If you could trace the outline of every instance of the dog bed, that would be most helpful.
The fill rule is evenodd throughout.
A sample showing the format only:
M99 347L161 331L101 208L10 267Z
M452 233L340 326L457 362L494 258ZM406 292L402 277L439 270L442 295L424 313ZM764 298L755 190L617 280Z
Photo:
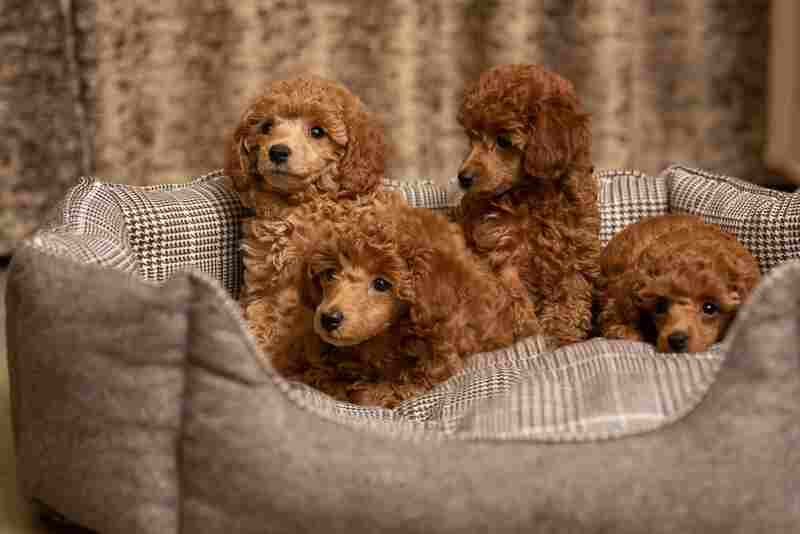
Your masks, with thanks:
M238 246L242 208L217 172L185 184L141 188L83 179L71 190L43 228L15 251L7 284L9 366L20 491L52 516L103 533L193 533L368 532L707 533L800 532L800 261L800 197L677 165L656 177L630 171L599 172L603 241L641 217L669 212L694 212L736 234L758 259L766 275L722 342L703 354L657 354L646 344L598 339L546 352L536 338L474 359L462 374L394 410L359 407L333 400L305 386L284 381L260 357L234 302L243 278ZM447 192L427 182L388 183L416 206L448 210Z

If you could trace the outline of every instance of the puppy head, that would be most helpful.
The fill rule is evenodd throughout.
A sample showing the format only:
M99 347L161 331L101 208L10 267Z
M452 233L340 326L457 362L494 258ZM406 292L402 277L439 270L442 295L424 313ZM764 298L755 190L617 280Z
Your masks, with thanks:
M296 256L304 258L302 285L300 291L303 303L316 311L315 330L324 340L335 345L356 344L385 332L399 322L411 329L430 327L431 310L435 310L439 317L452 311L441 298L454 285L452 271L446 268L453 262L466 261L462 256L468 254L464 238L459 226L431 210L411 207L399 193L378 191L347 203L346 209L330 211L325 221L299 225L295 232L303 235L301 249Z
M384 171L384 140L382 130L357 97L335 82L315 77L299 77L266 84L258 96L246 107L236 128L227 141L225 170L239 192L269 191L286 195L301 193L311 188L344 196L357 195L374 189L379 183Z
M578 167L591 168L589 116L581 112L572 83L538 65L503 65L484 72L477 81L467 86L457 119L470 139L470 150L459 171L459 183L468 195L497 196L513 188L538 180L556 180Z
M359 344L383 333L393 324L405 316L409 307L398 291L406 267L400 262L381 254L380 250L368 246L352 247L352 243L337 242L320 247L307 258L303 288L301 293L304 304L315 310L314 329L322 340L336 346L350 346Z
M735 292L724 290L721 284L716 290L702 291L687 291L685 287L679 289L670 278L653 280L637 294L638 306L642 314L643 328L649 341L654 342L659 352L698 352L706 350L713 344L721 340L741 301L741 297Z
M353 345L385 332L398 322L415 327L424 324L431 308L448 311L445 303L437 302L436 290L446 285L449 273L440 268L444 259L450 261L460 250L463 254L467 247L458 225L449 222L441 215L428 210L410 207L399 194L383 192L363 197L352 204L347 213L303 231L308 236L302 255L305 259L303 284L301 293L304 304L316 311L315 329L322 339L334 345Z
M697 352L706 350L713 344L722 340L739 307L749 295L758 280L757 265L744 259L714 257L709 250L709 256L694 256L690 254L681 261L654 269L641 280L640 287L635 296L635 302L641 313L642 327L646 340L655 343L658 352Z

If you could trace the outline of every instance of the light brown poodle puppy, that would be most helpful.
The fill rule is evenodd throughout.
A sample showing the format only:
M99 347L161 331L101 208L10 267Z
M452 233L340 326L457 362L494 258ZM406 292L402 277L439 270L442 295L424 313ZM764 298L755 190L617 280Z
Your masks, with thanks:
M604 337L629 339L654 343L660 352L700 352L721 339L739 307L747 298L760 279L758 262L734 237L692 215L664 215L645 219L624 229L611 240L601 255L601 278L598 284L598 300L600 305L599 328Z
M261 346L268 346L275 320L276 298L290 298L281 292L298 258L291 256L289 247L298 219L322 219L331 215L313 207L324 198L345 204L376 189L382 181L384 169L384 139L382 130L360 100L344 87L332 81L310 76L265 83L258 96L247 105L236 128L227 141L225 169L245 206L251 208L253 215L243 223L243 257L245 268L244 287L241 296L245 316Z
M302 253L306 261L297 282L308 313L292 326L284 322L273 351L273 365L285 376L308 383L337 398L361 404L393 407L458 373L468 355L511 345L518 337L514 331L514 316L508 293L482 261L467 249L460 228L433 211L408 206L398 195L376 198L345 216L302 231L307 238ZM311 335L321 342L315 347L297 341ZM539 334L538 325L529 322L524 335Z
M470 140L471 148L458 173L459 182L464 194L457 214L469 246L485 260L513 293L518 315L537 315L545 334L559 347L585 339L591 331L593 287L598 274L599 230L598 192L590 155L589 117L581 111L571 83L542 67L534 65L503 65L486 71L466 89L458 117Z

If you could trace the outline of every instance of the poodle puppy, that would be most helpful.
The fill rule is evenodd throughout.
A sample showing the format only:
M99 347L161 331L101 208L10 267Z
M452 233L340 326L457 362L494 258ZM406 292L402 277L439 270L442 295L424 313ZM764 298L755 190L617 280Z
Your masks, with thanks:
M243 222L244 287L240 298L246 318L256 339L268 346L275 320L276 298L290 298L281 291L298 259L287 252L299 218L323 219L328 215L314 208L321 198L334 199L344 205L380 186L384 171L384 142L383 131L358 97L336 82L312 76L305 76L265 83L259 93L245 108L238 124L226 144L225 170L244 204L253 215Z
M647 218L625 228L609 242L600 257L601 277L598 283L599 329L604 337L645 341L655 344L659 352L700 352L721 339L739 307L747 298L760 279L759 265L753 256L731 235L695 216L689 215L665 215Z
M483 262L467 249L461 229L441 215L426 209L410 207L399 195L382 196L367 201L346 215L303 230L305 244L301 253L305 260L296 282L306 314L285 320L272 351L274 367L284 376L307 383L336 398L360 404L393 407L458 373L469 355L510 345L517 339L510 296ZM518 329L528 337L541 332L534 317ZM315 347L300 340L314 337L319 341ZM290 308L298 303L286 301Z
M537 315L545 334L557 347L587 338L591 331L593 286L598 275L599 233L598 187L593 175L590 147L589 116L581 111L571 83L538 65L502 65L484 72L477 81L467 86L457 118L472 146L457 175L463 194L457 214L469 247L485 260L510 290L519 313Z

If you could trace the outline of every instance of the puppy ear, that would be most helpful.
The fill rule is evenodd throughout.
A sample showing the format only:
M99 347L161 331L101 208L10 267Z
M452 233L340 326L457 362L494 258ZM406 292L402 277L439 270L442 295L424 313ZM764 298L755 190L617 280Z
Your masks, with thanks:
M408 303L410 317L415 326L423 332L434 326L445 308L444 302L454 302L451 296L447 295L452 287L452 283L443 283L442 277L449 277L449 271L442 266L436 266L436 253L428 247L421 247L405 254L410 273L408 277L407 287L399 293L400 298Z
M759 266L756 260L752 256L746 255L732 256L734 257L729 258L727 293L724 298L723 306L733 311L739 308L748 297L759 282L761 277Z
M657 298L657 294L647 287L644 287L634 294L633 299L634 302L637 307L644 309L650 308L653 301Z
M556 179L571 171L577 164L590 168L590 122L589 115L579 111L577 102L571 95L561 94L545 99L535 105L532 129L525 152L524 165L526 173L531 176L550 179Z
M728 291L722 298L720 302L723 311L728 312L736 312L750 293L750 288L740 287L730 287Z
M760 268L755 258L739 259L736 265L736 273L738 274L733 285L734 291L738 294L740 301L744 301L758 284L761 278Z
M314 274L311 269L306 266L301 274L300 289L300 299L303 305L314 311L321 303L323 299L323 294L321 285L319 280L319 276Z
M246 192L251 190L253 184L244 162L249 162L249 154L247 154L246 139L248 129L245 125L241 125L226 136L225 149L224 171L226 176L230 177L235 189L239 192Z
M629 320L633 320L638 317L642 311L651 310L655 302L659 295L655 280L654 280L644 273L633 270L625 273L620 277L615 285L615 298L621 310L623 316Z
M385 165L385 142L383 129L379 124L377 118L364 109L360 101L356 100L346 109L344 118L347 129L348 140L344 155L339 164L340 181L343 191L355 194L364 194L376 188L380 183L384 175Z

